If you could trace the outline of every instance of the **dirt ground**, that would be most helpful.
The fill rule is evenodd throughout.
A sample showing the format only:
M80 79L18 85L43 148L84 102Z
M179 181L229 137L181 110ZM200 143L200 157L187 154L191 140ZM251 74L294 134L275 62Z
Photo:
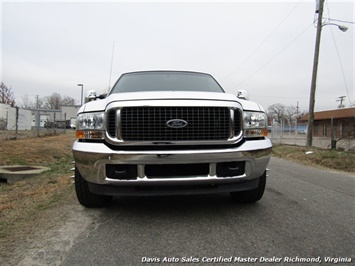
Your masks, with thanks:
M45 210L39 211L31 216L31 219L13 225L11 229L11 234L6 236L0 240L1 251L0 252L0 265L59 265L64 258L66 254L75 243L75 239L84 231L86 227L90 225L91 221L90 217L83 217L82 207L77 203L74 193L67 193L67 197L56 204ZM82 225L82 220L86 220L86 224Z
M81 224L77 225L76 219L83 219L81 212L82 207L78 204L75 196L73 180L69 177L73 174L69 171L72 159L71 148L76 136L73 132L47 137L0 141L0 165L14 165L45 166L52 169L38 176L21 181L11 185L1 182L0 187L0 265L56 265L60 260L60 256L74 244L72 240L86 227ZM64 236L60 239L68 239L59 243L55 241L60 233ZM83 220L90 221L89 216ZM36 255L30 254L36 250Z

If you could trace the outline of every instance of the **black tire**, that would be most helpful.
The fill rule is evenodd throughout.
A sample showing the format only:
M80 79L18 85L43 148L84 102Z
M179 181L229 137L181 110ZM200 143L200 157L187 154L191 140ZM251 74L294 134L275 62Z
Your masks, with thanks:
M77 198L80 204L88 208L97 208L104 207L109 205L112 199L112 196L100 195L95 194L90 191L88 186L88 182L83 178L77 168L75 168L75 187Z
M259 178L259 182L258 187L252 190L237 192L230 192L231 198L232 196L233 201L241 203L254 203L260 200L262 197L264 193L266 184L266 170Z

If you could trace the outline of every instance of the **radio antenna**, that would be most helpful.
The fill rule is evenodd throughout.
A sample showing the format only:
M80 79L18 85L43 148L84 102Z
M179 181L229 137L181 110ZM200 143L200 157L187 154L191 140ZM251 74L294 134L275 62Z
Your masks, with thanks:
M110 91L111 87L111 78L112 74L113 62L114 53L115 41L113 41L112 53L111 62L110 72L109 79L108 92Z

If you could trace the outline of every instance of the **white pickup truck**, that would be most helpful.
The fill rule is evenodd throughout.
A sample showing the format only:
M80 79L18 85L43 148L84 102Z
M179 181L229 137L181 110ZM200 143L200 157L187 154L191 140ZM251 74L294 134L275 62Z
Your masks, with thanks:
M109 93L83 105L78 112L76 130L77 140L72 147L75 161L75 187L78 200L85 207L100 207L108 205L114 195L173 195L230 192L231 198L239 202L256 202L263 196L266 182L266 168L269 161L272 147L271 141L267 136L267 117L263 108L258 104L250 101L242 94L237 96L226 93L212 76L204 73L180 71L143 71L122 74Z

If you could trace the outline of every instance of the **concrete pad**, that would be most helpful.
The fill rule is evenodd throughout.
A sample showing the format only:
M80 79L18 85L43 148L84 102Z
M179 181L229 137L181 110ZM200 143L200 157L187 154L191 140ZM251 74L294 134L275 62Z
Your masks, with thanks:
M9 184L13 184L18 181L24 180L25 179L42 173L46 171L50 170L50 168L41 166L30 166L16 165L13 165L9 166L0 166L0 179L4 179Z

